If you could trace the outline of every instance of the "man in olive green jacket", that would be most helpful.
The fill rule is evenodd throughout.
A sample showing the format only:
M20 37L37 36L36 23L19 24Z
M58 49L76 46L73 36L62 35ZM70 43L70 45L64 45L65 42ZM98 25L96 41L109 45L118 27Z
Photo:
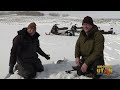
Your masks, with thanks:
M79 71L83 73L84 74L89 72L92 73L94 78L99 78L100 76L101 75L97 75L97 70L96 72L97 66L98 65L104 65L104 58L103 54L104 46L104 37L100 31L99 31L97 26L94 24L93 23L93 19L91 17L87 16L83 19L82 24L83 29L80 33L80 35L76 43L75 50L75 61L78 67L79 66L80 66Z

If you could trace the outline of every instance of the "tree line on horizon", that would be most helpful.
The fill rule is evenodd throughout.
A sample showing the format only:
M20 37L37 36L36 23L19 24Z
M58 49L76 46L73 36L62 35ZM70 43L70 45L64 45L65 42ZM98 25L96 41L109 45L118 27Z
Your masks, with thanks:
M13 14L17 15L21 15L34 16L44 16L46 15L42 12L36 11L0 11L0 15L9 15ZM66 17L70 15L67 14L62 14L62 15L58 13L52 12L47 15L52 16L59 16Z

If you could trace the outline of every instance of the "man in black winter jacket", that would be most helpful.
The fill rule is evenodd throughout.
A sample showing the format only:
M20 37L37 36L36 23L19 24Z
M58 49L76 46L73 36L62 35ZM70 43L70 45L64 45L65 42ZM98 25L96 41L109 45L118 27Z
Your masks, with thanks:
M14 74L13 69L16 63L17 63L16 68L18 70L18 74L26 79L31 79L35 77L36 76L36 72L42 72L44 69L43 65L42 64L42 63L38 57L38 53L39 54L44 57L48 60L50 59L50 56L44 53L40 47L39 46L39 42L38 37L40 36L36 31L36 24L33 22L29 24L27 28L23 28L22 30L18 31L18 35L13 39L13 45L11 49L10 57L9 66L9 72L10 74Z
M52 28L50 33L54 34L59 35L58 30L59 29L57 25L59 24L55 24Z

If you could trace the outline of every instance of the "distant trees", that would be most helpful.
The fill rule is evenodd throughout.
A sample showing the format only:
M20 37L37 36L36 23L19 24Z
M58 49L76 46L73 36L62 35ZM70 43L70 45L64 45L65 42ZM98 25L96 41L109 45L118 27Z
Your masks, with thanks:
M45 14L39 11L0 11L0 15L11 15L9 14L21 15L34 16L45 16ZM51 12L47 15L55 17L59 16L58 17L60 16L65 17L70 16L67 14L60 14L56 12Z
M10 15L11 14L22 15L35 16L44 16L44 13L42 13L38 11L2 11L1 13L0 11L0 15Z
M66 17L70 15L68 14L62 14L62 17Z
M0 11L0 15L7 15L11 12L8 11Z
M52 13L47 14L50 16L59 16L66 17L70 15L68 14L61 14L52 12Z
M60 14L58 13L49 13L50 16L60 16Z
M12 14L23 15L36 16L44 16L44 13L42 13L38 11L14 11L10 13Z

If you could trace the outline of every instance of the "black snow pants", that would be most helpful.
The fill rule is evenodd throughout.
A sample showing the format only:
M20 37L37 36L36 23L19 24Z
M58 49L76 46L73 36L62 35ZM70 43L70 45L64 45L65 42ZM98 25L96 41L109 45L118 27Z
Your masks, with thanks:
M31 79L35 77L36 76L36 72L40 72L44 71L44 68L40 60L41 59L38 59L34 60L34 62L25 62L21 64L19 62L16 67L17 67L18 73L18 74L24 78L25 79Z

